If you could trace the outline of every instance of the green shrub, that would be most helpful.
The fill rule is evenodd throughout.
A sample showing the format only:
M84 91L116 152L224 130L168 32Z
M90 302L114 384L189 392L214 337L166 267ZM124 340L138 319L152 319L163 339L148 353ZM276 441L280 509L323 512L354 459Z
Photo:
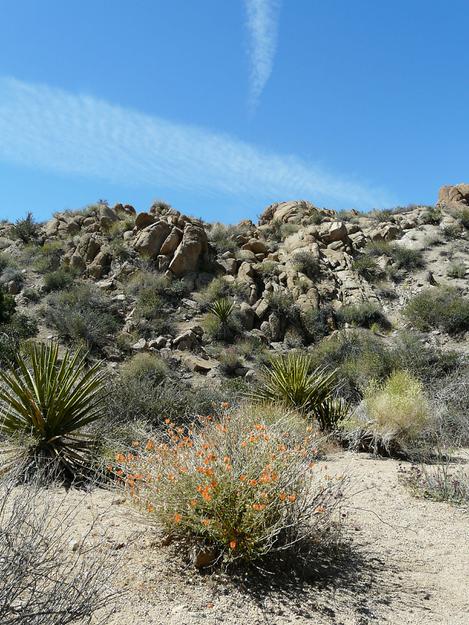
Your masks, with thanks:
M69 290L52 293L48 296L45 311L45 319L48 325L52 326L62 339L80 344L85 344L88 349L100 352L116 332L121 324L117 311L117 305L106 295L93 285L84 284L75 286Z
M321 273L321 269L319 261L317 257L313 253L305 251L301 251L294 254L293 259L293 265L296 270L304 274L312 280L318 280Z
M90 441L80 434L80 429L102 417L102 403L104 399L102 392L105 375L98 364L87 369L85 363L86 357L78 351L73 355L67 350L60 362L58 344L34 344L30 349L28 356L17 354L16 365L5 371L0 371L0 380L3 385L0 389L0 433L8 438L9 442L16 441L22 448L20 452L9 452L3 464L3 471L16 468L21 461L27 474L41 470L51 470L55 478L60 471L60 476L70 482L84 475L90 467L91 457Z
M378 257L385 255L386 256L391 256L392 247L389 242L383 241L374 241L367 243L366 248L365 246L364 252L367 256Z
M442 218L442 214L440 209L435 207L429 207L422 216L422 223L427 224L438 225Z
M402 269L408 271L415 269L421 268L425 265L421 251L407 248L395 244L391 246L391 254L393 261L398 269Z
M205 385L201 387L192 387L180 379L174 379L168 377L159 382L152 381L140 375L127 375L116 375L108 384L106 396L106 406L105 411L108 424L123 424L135 421L143 421L158 429L163 425L166 418L183 422L190 422L198 415L211 415L221 402L231 400L221 390Z
M383 272L372 256L366 255L362 255L354 260L352 265L352 269L365 279L370 282L375 282L383 276Z
M469 209L467 208L463 208L465 209L462 209L459 215L459 218L461 223L464 228L469 229Z
M17 289L22 289L21 288L24 283L24 276L22 272L13 266L8 266L0 275L0 287L6 285L11 282L13 282Z
M1 324L9 322L16 309L16 304L14 298L10 295L6 294L0 287L0 322Z
M336 323L335 312L329 307L327 306L319 309L308 309L301 312L301 322L304 334L305 334L309 342L318 342L329 334L336 328Z
M37 239L39 232L39 224L36 223L31 212L28 212L25 218L17 220L14 225L12 229L12 234L15 238L19 239L25 243L29 243Z
M157 384L165 379L168 374L168 365L162 358L154 354L146 353L139 353L134 356L121 367L121 377L124 384L128 381L131 383L133 379L141 379L153 384Z
M443 233L446 239L451 240L455 240L461 237L462 231L461 226L457 224L452 224L445 226L443 229Z
M448 277L457 278L461 279L465 277L466 271L466 267L465 263L461 262L456 262L451 264L448 268L447 273Z
M237 226L231 226L220 223L213 223L208 232L209 241L214 245L218 253L221 254L227 251L234 252L240 248L236 240L236 236L240 234Z
M441 287L423 291L412 298L407 304L404 309L404 314L412 325L417 329L423 331L427 331L438 328L450 334L456 334L469 331L469 300L460 295L457 290L450 288L446 288Z
M371 302L363 302L358 304L343 306L337 313L337 318L340 324L344 324L347 323L351 325L366 328L371 328L372 325L376 324L383 329L390 329L390 322L388 321L379 305Z
M372 381L364 391L364 412L357 411L342 424L348 438L357 446L371 448L375 453L383 450L389 453L396 453L401 452L408 453L417 447L424 434L430 419L430 406L423 389L422 383L406 371L394 371L383 383Z
M335 395L338 386L336 372L323 369L313 369L313 362L311 357L307 354L299 352L290 352L289 354L272 357L269 366L262 367L261 374L261 384L248 395L253 401L270 402L279 402L290 408L296 409L316 419L323 430L333 429L344 415L342 404L337 403Z
M44 289L47 293L54 291L57 291L70 288L73 283L75 278L75 274L67 267L63 267L53 271L45 274L43 279Z
M60 241L55 241L51 242L48 242L41 246L36 245L30 246L24 250L24 254L27 254L31 259L33 268L40 273L46 273L58 270L60 268L62 256L64 252L64 244Z
M22 295L30 302L32 303L36 303L40 301L41 297L39 292L34 288L30 287L23 289Z
M267 298L267 301L272 312L273 311L284 324L299 324L299 311L292 295L286 291L279 291L271 293Z
M230 347L222 350L218 356L219 368L223 374L228 376L232 376L238 368L242 366L240 355L236 348Z
M401 467L399 478L402 483L410 489L411 493L415 496L439 502L447 502L454 505L467 505L469 502L469 473L465 467L457 467L451 466L451 460L442 457L441 461L429 467L423 464L419 466L413 465L407 469Z
M228 417L194 426L190 440L185 439L174 424L168 423L166 445L157 445L151 438L140 445L138 457L121 454L117 456L118 466L125 475L150 475L151 479L136 483L134 476L126 481L127 490L134 503L159 524L184 550L211 554L205 565L228 563L235 561L251 563L263 560L263 569L266 565L266 556L271 555L284 562L283 554L290 554L289 561L294 562L302 552L319 556L321 547L334 540L331 515L338 502L340 487L336 480L328 480L306 462L317 439L304 428L291 427L287 416L279 424L256 421L245 411Z
M0 274L6 269L10 267L14 264L10 257L8 256L4 253L0 252Z

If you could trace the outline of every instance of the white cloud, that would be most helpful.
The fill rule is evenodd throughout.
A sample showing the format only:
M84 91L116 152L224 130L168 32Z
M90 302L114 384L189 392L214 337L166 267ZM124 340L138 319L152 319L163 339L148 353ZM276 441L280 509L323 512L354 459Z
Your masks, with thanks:
M250 82L250 95L249 104L252 112L257 106L261 95L272 72L277 43L278 22L280 9L280 0L245 0L249 38Z
M158 193L162 190L183 190L196 194L255 203L277 201L302 197L321 204L367 207L382 205L389 202L383 193L366 185L333 175L295 156L275 154L228 136L193 126L179 124L123 108L89 96L71 94L62 90L3 78L0 82L0 160L50 171L94 177L129 186L153 187Z

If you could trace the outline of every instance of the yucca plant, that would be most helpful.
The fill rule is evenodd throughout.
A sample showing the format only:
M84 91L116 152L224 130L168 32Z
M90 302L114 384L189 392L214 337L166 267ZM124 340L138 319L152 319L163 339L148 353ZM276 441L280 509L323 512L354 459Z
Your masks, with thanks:
M268 366L263 367L261 373L261 382L257 389L250 393L250 398L257 401L281 402L287 406L296 408L305 414L316 419L323 430L332 430L346 413L346 404L334 397L337 388L336 371L319 368L313 369L311 357L307 354L293 352L288 354L273 357Z
M93 440L79 431L84 427L98 420L102 413L104 371L99 363L87 368L86 355L80 350L74 354L68 349L59 361L59 347L55 343L31 345L26 352L17 354L15 363L6 370L0 372L0 435L7 443L2 450L5 459L0 468L0 472L5 472L13 468L23 467L25 475L50 468L56 476L71 481L83 476L89 470Z
M210 313L216 316L220 322L226 324L228 321L232 313L234 308L234 304L227 298L220 298L210 305L209 308Z

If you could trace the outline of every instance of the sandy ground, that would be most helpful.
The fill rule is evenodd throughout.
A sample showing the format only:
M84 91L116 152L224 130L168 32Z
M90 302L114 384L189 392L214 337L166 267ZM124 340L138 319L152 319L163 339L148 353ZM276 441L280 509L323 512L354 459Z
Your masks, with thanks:
M77 536L83 531L89 518L98 512L102 513L102 525L108 536L106 549L116 569L115 584L119 591L116 607L110 621L111 625L193 625L198 624L259 625L264 624L365 625L371 623L399 625L469 625L469 513L446 504L414 498L398 480L398 463L393 460L376 459L364 454L340 453L327 462L330 474L346 472L351 476L353 497L348 501L345 521L351 552L336 570L329 569L309 581L272 579L258 584L252 579L230 581L219 574L200 574L176 558L172 546L164 546L158 531L136 520L121 498L114 493L95 491L85 498L86 505L81 506Z

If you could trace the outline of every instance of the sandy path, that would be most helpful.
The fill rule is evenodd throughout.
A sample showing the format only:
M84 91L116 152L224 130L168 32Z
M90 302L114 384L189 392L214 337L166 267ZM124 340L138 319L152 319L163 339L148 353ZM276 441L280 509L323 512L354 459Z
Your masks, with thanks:
M327 462L330 473L341 473L345 470L353 477L352 488L356 493L349 502L346 523L349 529L352 547L350 559L339 571L322 581L292 585L284 589L264 587L250 592L238 584L228 583L218 575L200 575L190 568L182 568L168 547L161 546L161 537L151 528L137 524L115 494L95 490L83 510L82 527L88 514L105 509L104 522L110 537L110 555L118 561L118 586L127 592L119 598L117 610L111 620L111 625L193 625L197 624L260 625L270 624L359 625L388 623L394 625L469 625L469 514L446 504L416 499L398 482L397 461L371 458L363 454L342 453Z

